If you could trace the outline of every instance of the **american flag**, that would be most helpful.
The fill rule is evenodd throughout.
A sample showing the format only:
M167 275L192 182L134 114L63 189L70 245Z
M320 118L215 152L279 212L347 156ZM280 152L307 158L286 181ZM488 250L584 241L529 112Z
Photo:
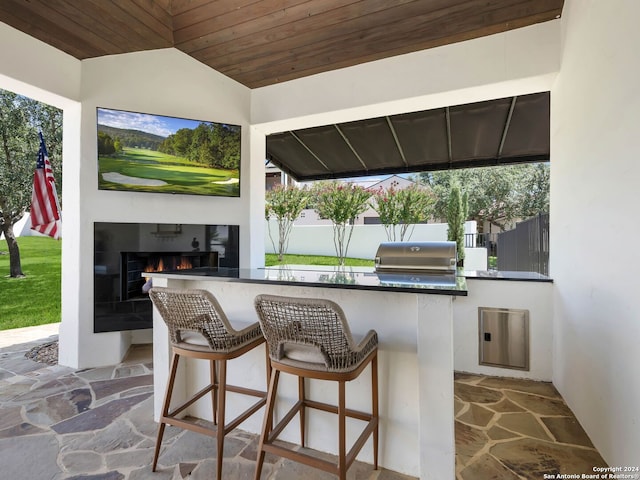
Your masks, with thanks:
M31 217L32 229L56 239L60 238L61 222L61 218L54 178L43 136L40 131L40 149L38 155L34 177L31 207Z

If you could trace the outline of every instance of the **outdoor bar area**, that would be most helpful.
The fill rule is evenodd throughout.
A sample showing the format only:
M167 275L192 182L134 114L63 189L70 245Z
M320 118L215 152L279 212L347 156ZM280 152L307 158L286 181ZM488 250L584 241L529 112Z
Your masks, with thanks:
M302 266L287 266L258 269L200 269L150 273L154 287L207 290L213 293L229 318L255 322L256 314L252 300L259 294L283 295L291 297L330 298L343 308L353 333L362 335L372 328L377 332L379 341L380 443L379 466L419 478L453 478L455 458L453 396L453 303L457 297L467 295L465 277L456 277L453 282L421 281L419 273L407 280L406 275L389 273L380 274L365 268L340 269ZM160 415L169 370L170 348L166 326L155 312L153 333L154 355L155 417ZM241 379L243 385L255 389L265 388L264 351L257 349L229 363L228 374L230 381ZM308 447L336 455L337 444L335 427L325 416L308 414ZM205 362L185 362L176 376L184 382L177 388L186 398L207 383L209 370ZM370 409L370 384L366 375L347 384L347 409ZM312 381L309 389L311 398L331 403L336 401L336 389L322 381ZM286 375L279 384L278 397L293 401L297 400L297 383ZM246 405L232 397L228 404L227 417L232 418L244 410ZM197 417L211 420L211 408L194 404L189 413ZM256 416L244 423L242 428L254 433L260 433L262 417ZM293 426L283 432L283 440L299 443L299 432ZM357 459L373 464L372 450L368 441ZM351 431L358 428L347 423L347 444L352 444L355 438Z
M391 471L360 478L394 478L394 474L432 480L491 478L541 478L546 474L592 474L597 464L640 469L640 362L632 362L640 334L636 301L618 285L637 285L633 239L640 234L640 223L628 220L638 200L637 122L628 121L640 102L638 57L640 2L583 2L579 0L472 2L326 2L294 1L286 8L274 1L233 2L172 0L141 2L24 2L8 0L0 15L0 64L0 88L62 109L60 132L62 225L58 366L80 372L82 388L102 387L103 373L122 385L115 370L137 346L153 349L153 367L144 367L148 398L135 429L154 432L163 416L166 387L171 384L172 336L146 288L210 291L231 321L259 322L255 301L261 295L331 300L342 308L354 337L377 331L377 381L369 364L346 387L347 409L372 411L372 385L379 384L378 457L373 435L362 444L356 460ZM532 163L548 162L548 237L535 237L549 252L546 273L497 271L473 267L445 277L367 267L321 267L302 265L267 267L269 223L265 213L268 164L277 165L283 176L300 182L393 174L402 175ZM141 454L108 443L117 436L108 424L96 429L113 455L139 465L113 466L98 455L91 473L83 453L67 457L68 447L82 444L81 436L63 443L49 425L39 423L41 412L20 407L9 411L16 424L0 428L2 445L36 445L14 460L18 472L32 455L45 440L51 448L50 474L63 478L152 478L152 434L139 441ZM229 361L228 381L254 391L269 389L264 343ZM306 415L307 448L340 456L335 416L313 410ZM185 357L175 375L174 402L188 398L216 375L206 362ZM256 435L267 430L261 406L238 427L237 435L251 438L239 459L242 478L254 466ZM297 403L301 387L294 376L283 373L277 392L275 422L287 417L287 405ZM344 386L315 379L307 380L308 398L334 405ZM161 443L160 467L179 474L197 460L165 453L180 442ZM76 425L111 408L88 389L89 410L73 413ZM499 350L507 322L518 332L519 349L506 361ZM188 405L183 414L216 422L215 400ZM231 419L254 403L230 390L226 416ZM360 442L361 420L346 418L346 445ZM279 433L282 441L299 444L301 434L296 419ZM193 477L212 472L213 439ZM206 148L211 138L224 139L225 155L211 159ZM365 232L367 256L349 257L373 261L380 240ZM608 260L612 243L626 252L625 269ZM175 154L185 130L201 142ZM457 393L494 393L483 403ZM114 390L114 401L136 397L136 387L126 395ZM112 150L100 152L101 141L111 134ZM14 392L24 384L0 377ZM309 226L303 238L324 239ZM546 395L528 384L544 381ZM281 455L275 468L295 462ZM557 469L550 457L569 461ZM332 232L321 243L332 250ZM578 441L565 441L576 426ZM508 380L500 389L490 377ZM430 34L447 33L444 44ZM533 391L515 391L514 385L526 385ZM363 222L361 232L380 226ZM206 31L211 20L221 32ZM216 455L230 460L229 449ZM27 419L38 429L25 429Z

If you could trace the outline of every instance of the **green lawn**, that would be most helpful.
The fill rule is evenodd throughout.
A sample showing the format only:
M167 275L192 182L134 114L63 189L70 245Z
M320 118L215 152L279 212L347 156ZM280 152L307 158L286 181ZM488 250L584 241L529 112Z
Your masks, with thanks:
M122 154L114 156L99 156L99 188L113 190L122 189L140 191L211 195L224 195L237 196L239 192L239 183L224 183L239 179L239 173L238 169L228 170L210 168L183 158L145 149L124 148ZM116 183L103 178L103 173L115 173L137 179L148 179L164 181L167 185L157 186L150 186L122 183Z
M284 255L283 262L278 262L276 254L265 254L265 266L273 266L283 264L305 265L338 266L338 262L337 257L329 256L292 255ZM374 266L374 261L354 258L345 258L345 266Z
M18 242L21 254L22 270L26 278L9 278L9 258L6 241L0 239L0 330L59 322L61 318L61 297L60 293L61 279L61 241L54 240L48 237L19 237Z

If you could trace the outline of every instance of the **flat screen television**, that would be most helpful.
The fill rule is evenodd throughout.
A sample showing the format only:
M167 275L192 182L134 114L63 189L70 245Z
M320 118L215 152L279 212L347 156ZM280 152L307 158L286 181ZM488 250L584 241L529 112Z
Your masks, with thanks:
M100 190L113 190L181 194L238 197L240 190L241 127L236 125L102 108L97 108L97 134L99 175L98 186Z

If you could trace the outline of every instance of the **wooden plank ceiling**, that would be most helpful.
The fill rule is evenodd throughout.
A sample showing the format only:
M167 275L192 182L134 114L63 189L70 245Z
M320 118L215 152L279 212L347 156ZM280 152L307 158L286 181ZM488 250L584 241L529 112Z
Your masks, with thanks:
M162 48L175 47L214 69L251 88L255 88L366 62L488 35L558 18L561 14L564 0L0 0L0 20L79 59Z

